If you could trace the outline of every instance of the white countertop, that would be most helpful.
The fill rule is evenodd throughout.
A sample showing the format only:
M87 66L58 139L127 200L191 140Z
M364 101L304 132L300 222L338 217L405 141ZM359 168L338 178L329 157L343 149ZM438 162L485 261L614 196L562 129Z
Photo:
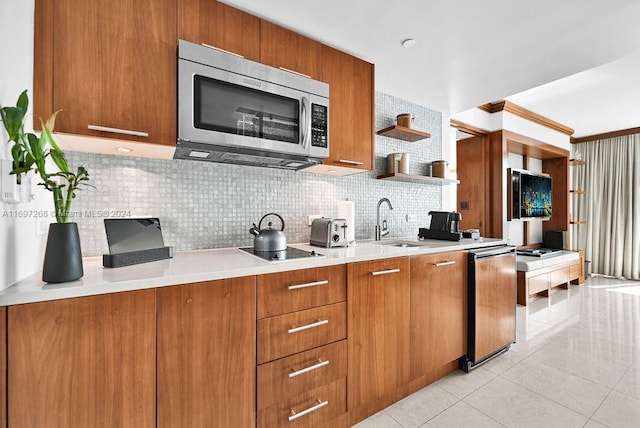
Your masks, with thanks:
M83 258L84 276L79 280L65 283L49 284L42 282L40 272L24 279L0 291L0 306L28 303L158 287L302 269L382 259L461 250L503 244L505 240L484 238L478 240L466 239L459 241L418 240L414 238L394 238L380 241L359 241L355 246L334 249L314 247L307 244L291 244L290 246L320 253L325 256L277 261L266 261L235 248L230 248L177 252L172 259L158 261L118 268L102 268L102 257ZM399 247L387 244L398 241L418 243L422 246L408 247Z

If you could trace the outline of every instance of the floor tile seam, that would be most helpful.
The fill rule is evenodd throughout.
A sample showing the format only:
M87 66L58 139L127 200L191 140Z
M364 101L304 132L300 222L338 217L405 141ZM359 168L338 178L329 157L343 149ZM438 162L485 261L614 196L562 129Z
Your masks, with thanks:
M596 359L590 358L590 354L583 353L579 351L580 357L584 357L581 361L588 360L595 365L607 365L616 364L624 367L627 369L633 368L633 362L629 363L618 360L616 361L604 361L598 358ZM528 358L539 352L543 350L547 345L537 350L527 357ZM553 354L559 354L556 352L552 349L548 349L547 351ZM590 379L584 378L586 379L601 384L598 382ZM607 385L602 385L608 388L611 388Z
M459 397L446 389L445 387L435 384L439 387L448 393L459 399L459 401L463 401L462 400L480 389L488 383L494 379L499 376L499 375L485 369L489 374L493 376L493 377L485 382L481 385L475 388L470 392L465 394L461 397Z
M614 387L613 386L612 391L616 391L615 392L630 398L640 401L640 398L622 391L618 390L617 389L620 384L627 375L627 374L631 372L635 368L632 366L627 369L627 370L618 381Z
M591 415L590 420L592 419L593 420L598 423L603 425L608 426L608 425L601 421L594 418L595 415L609 397L613 391L613 389L612 389L603 400L600 404L595 410L593 414Z
M503 377L504 376L499 376L504 380L514 385L521 387L525 389L531 393L536 395L544 399L552 402L563 408L572 412L578 415L589 419L590 417L580 412L575 410L568 407L564 404L560 403L553 399L545 396L533 390L526 386ZM602 403L599 404L598 409L599 407ZM611 391L606 395L610 394Z
M477 411L483 415L487 417L501 426L506 428L508 426L503 424L490 415L487 414L480 409L477 408L471 404L472 403L467 402L463 399L464 400L459 400L461 401L465 404Z
M405 428L404 427L404 425L397 420L388 412L387 411L388 408L392 406L388 406L387 408L383 409L383 412L392 420L401 427Z
M583 428L587 426L589 423L590 422L594 422L605 427L606 428L613 428L608 425L598 421L592 418L589 418L587 422L583 426Z
M605 388L609 390L609 392L615 389L615 388L597 381L593 379L588 378L580 374L570 372L562 368L551 365L545 362L539 361L533 361L532 363L536 364L540 364L560 371L566 374L577 377ZM620 379L616 382L616 386L622 379L627 372L625 372Z
M458 403L462 401L462 399L460 399L456 396L445 389L436 384L433 384L433 386L439 389L445 393L450 395L456 399L457 401L450 405L430 418L418 427L422 427L430 421L439 415L452 407Z

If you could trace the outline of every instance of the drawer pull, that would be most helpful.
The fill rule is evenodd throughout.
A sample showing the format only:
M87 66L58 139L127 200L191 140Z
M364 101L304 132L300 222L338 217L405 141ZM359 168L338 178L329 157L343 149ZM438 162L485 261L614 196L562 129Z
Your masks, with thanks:
M329 323L329 319L323 320L317 319L319 320L315 322L310 324L303 325L298 327L294 327L292 326L288 331L289 335L290 334L302 331L308 329L318 327Z
M364 162L359 161L355 161L346 159L339 159L338 162L352 165L364 165Z
M400 269L398 268L394 269L390 269L381 271L377 271L371 272L371 275L376 276L389 274L398 273L400 272Z
M294 290L312 287L324 285L329 284L329 280L321 280L323 281L319 281L301 284L291 285L288 286L288 290Z
M456 261L452 260L453 261L448 261L436 263L433 264L433 266L437 267L441 267L445 266L452 265L456 264Z
M290 409L291 413L288 417L288 419L290 422L295 420L303 416L313 412L327 405L328 405L328 401L322 401L319 399L315 399L317 400L317 404L309 408L304 410L297 413L296 413L294 409Z
M329 360L321 361L323 360L318 359L319 363L313 365L299 370L289 373L288 377L291 378L295 377L302 374L312 371L325 366L329 365Z
M279 67L279 69L296 75L310 79L311 79L311 76L300 72L283 67Z
M92 125L90 124L86 127L90 130L100 131L105 132L121 134L137 136L147 137L150 135L146 132L138 131L122 129L107 127L96 125Z

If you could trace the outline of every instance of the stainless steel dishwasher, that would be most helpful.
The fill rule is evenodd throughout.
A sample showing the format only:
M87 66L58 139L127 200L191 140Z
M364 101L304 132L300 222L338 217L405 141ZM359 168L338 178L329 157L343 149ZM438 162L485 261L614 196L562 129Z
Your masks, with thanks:
M460 358L460 368L468 372L474 368L507 351L516 339L516 264L515 247L503 245L472 250L468 251L468 315L467 354Z

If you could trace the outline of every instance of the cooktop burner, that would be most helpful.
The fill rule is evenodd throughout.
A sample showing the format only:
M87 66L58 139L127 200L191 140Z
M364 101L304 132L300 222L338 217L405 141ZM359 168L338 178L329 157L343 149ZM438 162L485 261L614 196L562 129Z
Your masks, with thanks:
M307 251L291 247L287 247L286 250L278 251L257 251L252 247L244 247L239 249L262 259L269 261L278 261L302 258L315 257L325 256L315 251Z

